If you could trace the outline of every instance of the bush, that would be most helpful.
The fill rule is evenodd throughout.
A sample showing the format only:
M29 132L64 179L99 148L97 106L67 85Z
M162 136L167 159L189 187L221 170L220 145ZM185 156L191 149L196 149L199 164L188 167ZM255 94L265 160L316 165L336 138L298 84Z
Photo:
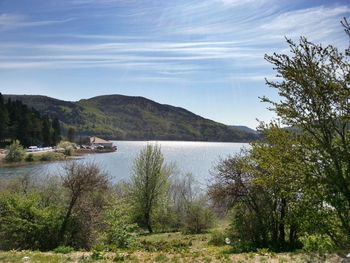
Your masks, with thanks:
M228 236L224 231L214 230L211 234L211 235L210 239L209 244L217 246L221 246L226 245L225 240L226 238L227 240Z
M60 222L60 218L56 207L52 206L44 206L38 193L32 193L23 195L15 193L1 193L0 198L0 250L21 249L33 249L48 250L55 247L57 241L56 236L58 228Z
M214 216L211 210L207 207L206 208L206 204L204 200L198 199L199 200L192 201L187 203L184 219L184 232L187 233L196 234L201 233L207 230L212 226L213 222Z
M335 245L329 236L317 234L315 235L307 235L303 237L300 238L301 241L303 245L303 250L306 252L315 252L320 254L324 254L331 251L335 248Z
M56 248L55 247L54 252L57 253L66 254L70 253L74 251L74 248L73 248L69 246L60 246Z
M67 156L71 156L73 153L74 148L72 143L71 143L67 141L61 141L58 146L60 148L64 149L64 154Z
M137 225L131 223L131 206L122 200L116 203L111 208L107 210L106 221L105 236L104 238L105 244L110 245L116 246L118 248L128 248L136 246L136 235L135 233L137 229Z
M63 159L63 155L58 153L50 152L42 154L39 158L39 160L44 162L45 161L52 161L59 160Z
M23 160L25 156L25 151L23 147L18 140L15 140L11 145L7 147L7 153L5 157L5 161L10 162L19 162Z
M155 252L159 251L166 252L183 252L189 250L190 246L192 245L192 241L182 240L176 240L166 241L162 240L158 241L154 241L142 240L140 243L141 248L149 252Z
M34 161L34 157L32 153L31 153L27 155L25 159L26 162L33 162Z

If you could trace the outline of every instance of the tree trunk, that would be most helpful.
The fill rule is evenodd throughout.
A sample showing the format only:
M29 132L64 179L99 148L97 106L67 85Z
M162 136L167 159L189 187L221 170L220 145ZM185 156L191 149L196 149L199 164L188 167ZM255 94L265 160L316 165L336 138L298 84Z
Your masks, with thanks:
M153 230L151 224L150 215L149 211L148 213L147 211L145 215L146 226L150 234L151 232L152 234Z
M297 235L297 230L295 225L293 224L291 224L290 229L289 236L289 240L291 247L294 247Z
M285 240L285 221L284 223L286 212L286 199L284 198L282 198L281 203L280 214L279 231L279 244L280 246L284 246Z
M60 229L58 239L59 244L63 244L64 238L64 234L65 234L68 222L71 216L72 211L77 199L77 197L72 197L71 201L68 208L65 216Z

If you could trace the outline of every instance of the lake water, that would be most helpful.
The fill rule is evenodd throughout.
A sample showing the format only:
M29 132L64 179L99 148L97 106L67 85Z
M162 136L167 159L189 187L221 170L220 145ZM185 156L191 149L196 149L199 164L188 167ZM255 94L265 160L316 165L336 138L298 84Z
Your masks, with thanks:
M205 142L160 141L160 142L135 141L114 141L114 145L118 147L117 151L112 153L96 154L91 154L83 156L79 161L93 161L99 164L102 169L109 173L115 183L116 182L130 178L131 171L133 162L139 151L149 143L159 143L166 162L172 162L176 163L177 169L180 173L192 173L194 177L201 185L205 186L210 178L210 171L220 158L224 158L235 153L239 152L242 147L248 148L250 144L242 143L227 143ZM52 174L59 174L63 162L55 162L53 163L47 163L35 164L18 167L4 168L0 168L0 177L7 178L22 174L33 174L36 176L44 176Z

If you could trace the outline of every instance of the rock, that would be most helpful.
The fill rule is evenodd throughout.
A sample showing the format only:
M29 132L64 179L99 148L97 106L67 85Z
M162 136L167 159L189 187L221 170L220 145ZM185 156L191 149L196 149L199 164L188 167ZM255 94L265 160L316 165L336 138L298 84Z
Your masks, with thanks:
M30 260L31 259L27 256L26 256L22 258L23 262L29 262Z

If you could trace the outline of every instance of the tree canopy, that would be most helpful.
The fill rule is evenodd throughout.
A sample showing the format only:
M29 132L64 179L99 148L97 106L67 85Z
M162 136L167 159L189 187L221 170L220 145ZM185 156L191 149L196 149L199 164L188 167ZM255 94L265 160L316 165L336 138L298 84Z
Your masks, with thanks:
M19 101L12 101L10 98L6 103L3 98L0 92L0 143L7 141L19 140L22 145L26 146L35 145L52 146L57 145L61 138L61 133L59 120L57 118L51 119L47 116L43 116L37 111L28 107Z

